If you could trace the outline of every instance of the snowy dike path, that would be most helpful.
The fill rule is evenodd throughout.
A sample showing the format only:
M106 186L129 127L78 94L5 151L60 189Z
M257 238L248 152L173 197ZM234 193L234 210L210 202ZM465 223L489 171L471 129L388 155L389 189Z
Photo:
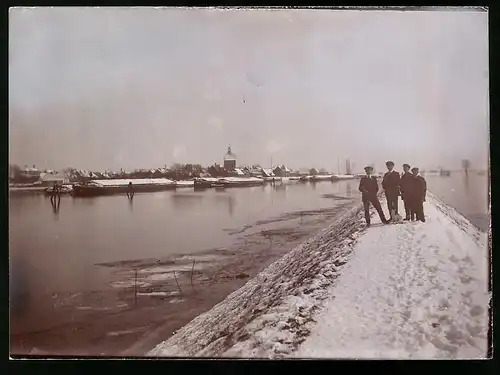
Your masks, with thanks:
M281 258L209 311L199 316L151 351L148 356L271 358L384 358L405 359L486 358L488 349L489 309L490 300L488 235L480 231L458 212L429 194L424 207L427 221L379 226L377 216L372 221L372 227L365 229L361 206L357 205L315 236Z

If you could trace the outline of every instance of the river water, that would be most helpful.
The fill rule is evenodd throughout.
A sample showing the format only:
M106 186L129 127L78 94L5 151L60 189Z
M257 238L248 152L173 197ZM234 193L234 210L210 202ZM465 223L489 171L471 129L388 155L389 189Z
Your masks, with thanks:
M131 203L123 196L88 198L62 197L59 212L55 214L48 198L42 195L20 196L11 196L9 202L9 249L11 269L11 287L17 290L27 289L33 294L99 288L101 267L95 265L99 263L148 258L157 258L177 254L187 254L230 245L232 240L230 231L289 212L327 208L331 207L335 198L325 198L324 194L360 199L357 189L358 180L305 184L295 183L275 188L271 186L229 189L221 192L214 190L195 192L191 189L145 194L137 194ZM484 230L488 230L488 176L470 175L467 179L461 174L455 174L449 177L426 176L428 187L433 193L461 212Z

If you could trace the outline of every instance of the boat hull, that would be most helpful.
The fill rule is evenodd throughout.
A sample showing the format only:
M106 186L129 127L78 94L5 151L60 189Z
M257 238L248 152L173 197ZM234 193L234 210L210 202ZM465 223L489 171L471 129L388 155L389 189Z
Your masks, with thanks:
M263 179L259 178L247 178L249 179L244 178L238 179L227 178L223 178L218 180L216 183L218 186L222 186L225 188L248 187L258 186L262 186L266 183Z
M59 194L62 195L69 195L73 194L73 188L64 188L59 190ZM51 187L44 189L44 194L48 196L52 196L53 194L53 188Z
M333 181L334 177L335 176L313 176L308 180L311 182L316 182L329 181Z
M264 185L264 181L260 182L255 182L251 181L253 182L220 182L216 184L220 187L227 188L247 187L260 186Z
M204 180L195 180L193 185L195 190L203 190L207 189L215 187L214 186L215 182Z
M102 196L115 195L126 194L129 190L128 186L95 186L75 185L73 188L73 196L78 197L89 197ZM143 185L145 186L137 185L133 186L133 193L157 192L171 190L176 190L176 184L167 184L165 185Z

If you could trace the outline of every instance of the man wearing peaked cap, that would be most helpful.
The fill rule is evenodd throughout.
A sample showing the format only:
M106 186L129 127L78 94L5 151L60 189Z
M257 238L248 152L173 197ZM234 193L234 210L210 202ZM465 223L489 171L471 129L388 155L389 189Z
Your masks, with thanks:
M419 172L419 168L415 167L411 169L414 178L412 188L412 194L411 192L412 198L412 210L416 216L416 220L423 222L425 222L425 218L423 206L423 202L425 201L427 188L426 184L426 180L421 176Z
M406 215L405 220L407 221L411 219L412 210L411 207L411 190L413 186L414 180L414 175L410 172L410 168L411 168L409 164L403 164L403 173L400 179L400 190L402 199L404 202L404 206Z
M386 199L389 212L391 219L389 220L395 221L395 218L398 213L398 200L399 194L400 176L398 172L394 171L394 162L390 161L387 161L386 164L388 171L384 175L382 183L382 186L385 192Z
M358 190L362 193L362 200L364 208L365 219L368 227L370 224L370 211L369 213L370 203L371 203L379 214L380 219L384 224L388 222L385 217L379 200L377 194L379 189L378 184L376 177L372 175L373 169L370 165L364 168L366 175L361 178Z

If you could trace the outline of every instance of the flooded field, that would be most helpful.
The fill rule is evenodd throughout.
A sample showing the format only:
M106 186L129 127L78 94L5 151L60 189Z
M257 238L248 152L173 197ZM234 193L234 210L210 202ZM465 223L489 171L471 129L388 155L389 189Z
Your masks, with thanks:
M62 198L59 212L54 212L47 197L39 195L11 197L9 215L9 241L12 312L11 321L11 344L13 353L42 353L84 355L140 355L196 316L219 302L269 264L328 224L339 212L359 202L358 180L310 184L292 183L284 185L195 192L191 189L149 194L137 194L132 203L122 196L84 199ZM447 177L427 177L429 189L481 226L487 221L487 176L470 176L466 184L458 174Z

